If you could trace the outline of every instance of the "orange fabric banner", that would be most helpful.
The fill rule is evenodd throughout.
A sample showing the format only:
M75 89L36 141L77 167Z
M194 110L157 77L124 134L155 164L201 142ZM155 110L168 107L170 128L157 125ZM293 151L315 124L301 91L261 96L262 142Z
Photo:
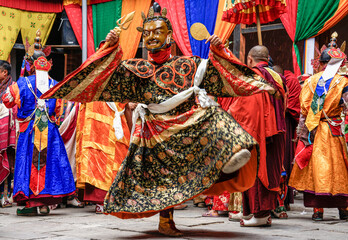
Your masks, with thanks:
M334 15L324 24L324 26L315 36L319 35L329 29L335 25L348 14L348 1L346 0L341 0L339 4L338 8Z
M113 124L115 113L105 102L92 102L81 105L80 111L78 116L77 131L76 161L77 183L77 188L84 189L86 183L103 190L108 191L118 171L120 166L128 151L130 135L125 116L121 115L121 122L124 133L124 136L121 140L116 138ZM122 112L125 106L125 104L116 103L117 111Z
M236 24L224 21L222 21L222 17L225 4L225 0L219 0L218 11L216 19L216 23L214 33L215 35L219 36L223 43L227 42L226 41L230 36L234 29L236 25Z
M133 11L137 11L136 12L128 30L122 30L120 37L120 44L123 51L123 55L122 60L132 58L134 58L136 54L140 40L142 34L138 31L137 31L136 27L141 26L143 21L141 16L141 12L145 12L146 17L152 0L124 0L122 3L122 11L121 16L124 16Z

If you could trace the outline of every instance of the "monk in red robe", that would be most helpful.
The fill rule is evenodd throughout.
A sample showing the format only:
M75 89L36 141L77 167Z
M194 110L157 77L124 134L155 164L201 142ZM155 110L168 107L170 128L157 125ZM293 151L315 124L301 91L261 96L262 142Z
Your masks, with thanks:
M268 49L263 46L255 46L250 51L248 55L248 66L259 72L271 84L277 89L281 96L276 97L272 96L267 93L262 93L251 96L234 98L229 110L231 114L243 128L255 138L259 144L260 148L260 161L258 173L253 187L243 193L243 209L244 219L241 220L241 226L258 226L271 225L271 220L270 211L276 207L277 194L279 187L285 143L285 134L284 102L285 96L284 79L278 74L268 67L267 61L268 57Z
M293 72L287 70L283 70L279 65L274 66L274 70L284 76L286 80L287 94L287 106L285 114L286 130L286 142L284 155L283 166L286 173L286 179L285 183L287 186L289 180L293 164L292 163L295 156L295 150L296 144L293 139L296 139L296 128L298 124L299 120L300 112L300 103L299 98L301 90L302 89L299 81ZM284 205L286 209L278 209L278 213L276 210L276 214L290 209L290 203L294 203L293 194L293 190L290 186L285 194Z

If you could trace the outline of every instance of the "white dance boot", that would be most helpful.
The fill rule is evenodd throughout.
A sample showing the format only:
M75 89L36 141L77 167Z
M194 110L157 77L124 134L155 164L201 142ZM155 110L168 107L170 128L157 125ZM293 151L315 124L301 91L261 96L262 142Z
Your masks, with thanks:
M223 166L222 171L223 173L228 174L232 173L238 170L246 164L249 160L251 156L251 152L246 149L243 149L233 155L227 163Z
M241 219L240 222L240 226L243 227L256 227L263 226L263 227L267 226L271 226L272 220L270 215L262 218L255 218L254 216L248 220L246 219Z

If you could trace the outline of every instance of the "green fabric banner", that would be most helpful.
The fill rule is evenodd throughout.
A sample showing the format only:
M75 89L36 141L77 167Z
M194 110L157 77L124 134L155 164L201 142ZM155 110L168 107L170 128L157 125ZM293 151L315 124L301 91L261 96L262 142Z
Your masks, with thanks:
M106 36L109 32L111 30L116 26L116 22L121 16L122 4L122 0L116 0L112 1L98 4L92 5L93 13L93 24L94 38L95 48L97 48L98 47L100 42L105 39Z
M296 43L293 43L293 45L295 52L298 66L300 67L301 74L305 73L303 71L303 67L301 61L301 57L299 49Z
M295 42L294 46L297 57L297 60L301 69L302 74L303 73L299 50L296 44L299 41L307 39L312 37L318 33L323 27L325 23L329 19L334 15L337 10L340 0L327 0L323 1L313 0L298 0L297 18L296 25L296 30L294 42Z

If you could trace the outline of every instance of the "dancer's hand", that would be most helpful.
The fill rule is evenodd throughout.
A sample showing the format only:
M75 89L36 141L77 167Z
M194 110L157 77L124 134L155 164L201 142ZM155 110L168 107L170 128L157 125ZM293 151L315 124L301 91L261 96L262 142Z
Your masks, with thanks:
M282 96L281 93L272 87L271 86L267 86L264 88L269 94L273 95L276 99L281 99Z
M105 41L110 43L109 47L110 46L111 46L115 45L118 42L119 38L119 37L116 31L113 29L114 30L110 30L110 31L106 37Z
M218 46L222 44L222 43L221 39L216 35L214 34L212 35L207 39L205 43L208 43L210 40L211 44L211 45L216 46Z
M128 105L128 106L131 111L135 110L136 106L137 108L138 103L129 102Z

